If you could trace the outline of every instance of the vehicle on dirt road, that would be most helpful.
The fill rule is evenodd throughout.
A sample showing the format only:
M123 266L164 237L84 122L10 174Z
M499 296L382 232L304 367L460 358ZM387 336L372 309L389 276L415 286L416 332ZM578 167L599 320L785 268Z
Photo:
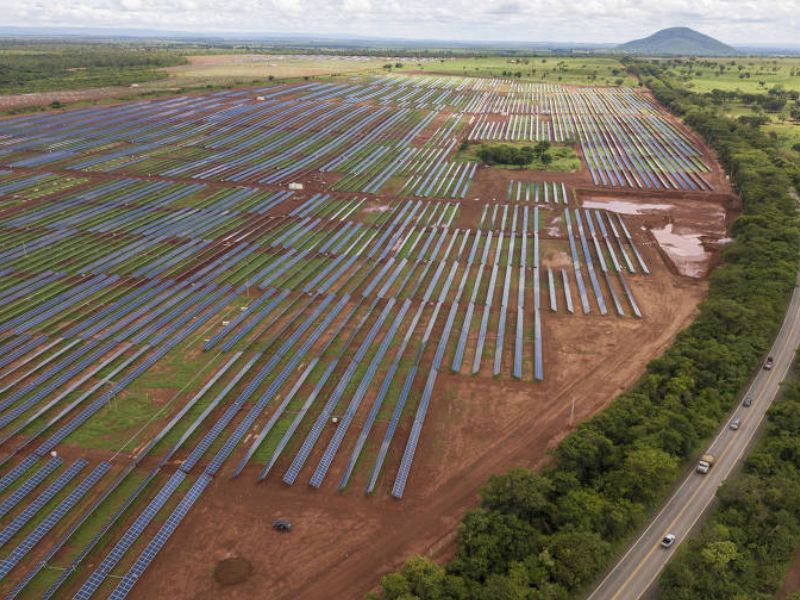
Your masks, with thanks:
M272 522L272 526L276 531L285 532L289 532L292 530L293 526L291 522L287 520L282 519L278 519Z

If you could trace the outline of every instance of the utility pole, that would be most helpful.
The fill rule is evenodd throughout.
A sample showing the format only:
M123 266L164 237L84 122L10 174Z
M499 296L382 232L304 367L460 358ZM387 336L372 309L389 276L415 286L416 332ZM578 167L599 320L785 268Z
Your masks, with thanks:
M575 401L575 399L574 394L571 394L571 403L570 416L569 423L571 427L574 423Z

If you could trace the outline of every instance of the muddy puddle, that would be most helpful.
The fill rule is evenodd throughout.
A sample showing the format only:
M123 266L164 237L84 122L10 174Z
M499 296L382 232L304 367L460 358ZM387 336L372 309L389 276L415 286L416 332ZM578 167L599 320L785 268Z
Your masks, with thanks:
M668 223L665 227L650 229L659 245L663 249L677 269L683 275L694 278L702 278L707 274L710 262L711 254L704 246L701 233L676 232L672 223Z
M581 203L584 208L599 209L603 209L627 215L638 215L656 211L670 211L674 206L667 204L659 204L631 202L623 200L585 200Z

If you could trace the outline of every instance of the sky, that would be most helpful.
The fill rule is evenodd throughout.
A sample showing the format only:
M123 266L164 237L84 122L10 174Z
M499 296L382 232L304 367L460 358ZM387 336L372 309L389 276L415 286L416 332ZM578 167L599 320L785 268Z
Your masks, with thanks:
M0 25L34 27L53 26L151 29L202 32L289 33L423 39L544 42L617 43L644 36L664 27L689 26L732 45L800 43L800 0L584 0L580 2L556 0L375 0L70 0L53 2L46 0L0 0Z

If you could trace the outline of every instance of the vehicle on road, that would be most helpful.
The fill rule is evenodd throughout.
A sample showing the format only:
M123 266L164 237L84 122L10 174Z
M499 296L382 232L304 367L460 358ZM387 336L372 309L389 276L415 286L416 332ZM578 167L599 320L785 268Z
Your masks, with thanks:
M765 362L763 366L763 369L768 371L772 369L774 362L773 357L769 356Z
M749 396L746 396L743 402L743 406L745 407L749 407L751 406L753 401L752 396L748 395Z
M668 548L672 546L676 539L676 535L669 533L663 537L660 544L663 548Z
M730 422L729 427L732 430L738 430L740 427L741 423L741 419L737 417Z
M715 456L711 454L704 454L696 467L696 471L701 474L706 474L713 467L715 460Z
M290 532L293 526L291 522L287 520L283 519L278 519L273 521L272 526L276 531L286 532Z

